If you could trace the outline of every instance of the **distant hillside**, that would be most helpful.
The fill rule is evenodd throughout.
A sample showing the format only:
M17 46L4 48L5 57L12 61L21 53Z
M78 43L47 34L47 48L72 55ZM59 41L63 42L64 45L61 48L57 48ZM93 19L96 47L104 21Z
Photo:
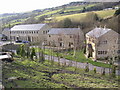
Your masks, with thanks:
M79 19L80 18L84 16L86 12L91 11L97 11L96 13L97 13L102 17L110 16L113 15L114 11L115 10L108 11L104 12L106 11L101 11L101 14L99 11L107 8L114 8L116 6L120 6L120 2L114 3L99 3L83 2L71 2L71 3L56 7L43 9L44 10L39 9L31 11L32 12L18 13L10 13L0 14L0 23L2 20L3 28L10 26L9 25L10 23L11 27L17 24L34 23L50 23L51 20L61 20L61 18L69 17L67 16L73 17L78 15ZM42 16L42 20L41 18ZM77 20L79 20L78 18Z

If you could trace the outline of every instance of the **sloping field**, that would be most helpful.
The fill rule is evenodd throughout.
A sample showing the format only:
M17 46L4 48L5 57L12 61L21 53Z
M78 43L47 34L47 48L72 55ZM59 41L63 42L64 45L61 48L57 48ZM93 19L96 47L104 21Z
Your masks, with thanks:
M76 14L61 16L55 17L56 22L57 21L64 20L65 18L69 18L73 21L75 22L79 22L82 18L84 18L88 12L84 13ZM101 11L93 11L98 14L99 17L103 18L114 15L115 11L116 10L105 10Z
M43 62L45 63L39 63L38 61L34 61L26 59L19 58L15 58L15 61L11 63L6 64L5 62L3 65L3 84L5 88L82 88L80 87L85 88L118 88L118 84L117 80L115 80L102 76L101 75L96 73L96 74L91 71L90 72L86 72L82 69L77 69L73 67L62 66L58 66L58 64L54 62L48 61Z

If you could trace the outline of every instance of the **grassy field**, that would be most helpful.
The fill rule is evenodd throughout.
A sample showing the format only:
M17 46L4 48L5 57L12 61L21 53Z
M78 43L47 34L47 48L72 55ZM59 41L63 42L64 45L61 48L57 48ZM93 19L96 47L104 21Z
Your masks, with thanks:
M90 5L86 5L74 6L69 7L65 8L65 11L64 12L77 11L83 10L83 7L87 8L85 9L92 7L96 5L97 4L92 4Z
M114 79L107 76L109 75L102 76L98 73L94 74L93 71L87 72L84 71L84 69L77 69L73 67L58 66L58 64L54 62L54 64L51 64L51 62L46 60L43 64L38 61L32 61L27 59L15 58L15 61L11 63L8 64L4 63L3 66L3 84L5 87L6 88L118 88L118 86L117 79ZM18 78L16 79L9 79L11 78Z
M82 13L69 15L61 16L55 17L56 22L57 21L64 20L65 18L69 18L74 22L81 22L79 21L83 19L81 18L85 18L85 17L88 12L84 13ZM93 11L98 14L99 17L103 18L114 15L115 10L105 10L107 11L104 10L102 11Z

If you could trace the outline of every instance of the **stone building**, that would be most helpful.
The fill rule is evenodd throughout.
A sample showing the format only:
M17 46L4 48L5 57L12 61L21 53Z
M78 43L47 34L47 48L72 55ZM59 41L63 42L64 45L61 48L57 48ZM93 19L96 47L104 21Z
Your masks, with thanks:
M2 32L3 35L7 36L7 40L10 40L10 29L9 28L5 28Z
M94 59L94 60L99 59L104 59L104 60L109 58L109 57L113 58L111 57L116 57L120 55L120 51L119 46L120 46L120 42L119 38L120 34L119 34L116 32L110 29L106 28L96 28L98 27L95 28L86 34L86 46L87 44L86 49L86 53L87 57L90 57Z
M51 32L48 32L47 44L54 47L59 47L68 48L66 49L70 48L74 48L74 47L78 48L82 48L84 44L84 35L81 29L79 28L53 28L49 31Z
M16 25L12 28L11 29L11 36L12 40L15 40L13 41L18 40L23 40L30 41L32 43L39 43L45 41L46 41L47 34L51 28L46 24L29 24L25 25Z

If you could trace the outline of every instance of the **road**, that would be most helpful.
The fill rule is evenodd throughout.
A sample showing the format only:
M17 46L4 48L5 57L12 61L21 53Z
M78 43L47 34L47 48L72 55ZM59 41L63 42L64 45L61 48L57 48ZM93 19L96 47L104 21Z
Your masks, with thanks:
M2 61L0 59L0 90L1 90L2 86Z
M85 63L77 62L77 64L76 66L76 61L73 61L62 58L60 58L60 63L64 64L65 62L66 64L67 65L76 67L77 66L77 68L81 68L85 69L85 68L87 64ZM93 66L95 65L89 64L88 63L89 67L89 70L94 70L92 69L96 68L97 72L101 73L103 71L103 67ZM105 73L109 73L109 69L111 72L111 69L107 68L105 68ZM58 57L52 56L53 57L55 62L58 62ZM45 59L48 60L50 60L50 56L46 55L45 54ZM120 75L120 70L116 70L116 75Z

